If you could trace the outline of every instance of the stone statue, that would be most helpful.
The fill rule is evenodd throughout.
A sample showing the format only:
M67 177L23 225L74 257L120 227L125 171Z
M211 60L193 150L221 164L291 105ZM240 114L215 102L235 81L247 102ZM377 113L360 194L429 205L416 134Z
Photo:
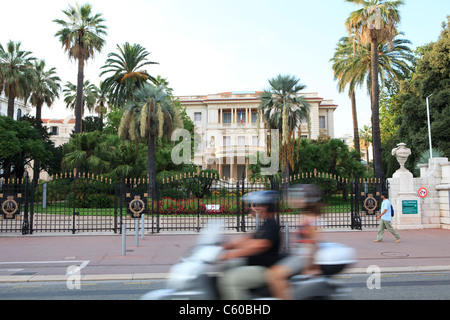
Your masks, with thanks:
M396 158L400 165L400 167L399 171L408 171L404 166L407 160L407 159L411 153L411 149L407 148L405 143L399 143L396 148L392 149L392 155Z

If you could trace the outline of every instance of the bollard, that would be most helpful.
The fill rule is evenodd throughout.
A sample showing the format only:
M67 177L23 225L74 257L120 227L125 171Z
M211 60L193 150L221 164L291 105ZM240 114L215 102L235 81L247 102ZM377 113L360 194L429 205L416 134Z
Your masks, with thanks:
M135 221L135 246L138 247L139 245L139 219L136 218Z
M288 252L289 250L289 240L290 242L289 235L289 222L286 222L285 225L285 251Z
M141 219L141 239L144 239L145 223L145 214L142 214Z
M126 254L126 224L124 223L122 223L122 256L125 256Z

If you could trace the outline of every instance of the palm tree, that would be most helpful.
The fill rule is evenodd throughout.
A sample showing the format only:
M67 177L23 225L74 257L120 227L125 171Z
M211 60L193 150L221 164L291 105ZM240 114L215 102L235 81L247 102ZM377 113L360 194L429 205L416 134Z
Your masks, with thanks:
M289 162L293 168L292 152L293 144L292 144L295 131L301 124L301 119L307 117L309 106L305 99L299 94L306 86L300 83L300 79L290 75L279 75L269 80L270 88L261 92L260 99L259 114L263 114L265 122L269 129L277 129L282 131L281 140L283 159L283 179L289 178Z
M105 65L101 67L105 70L100 73L100 76L110 73L114 73L103 81L103 85L106 91L109 92L109 97L112 105L117 106L124 105L127 99L131 99L133 96L133 92L149 80L156 84L156 79L149 74L146 70L141 70L144 66L159 63L146 60L150 53L145 50L145 48L138 44L131 45L127 42L121 46L117 45L118 53L109 53Z
M372 142L372 131L370 127L366 125L364 125L363 129L360 129L361 143L363 147L364 150L365 148L366 155L366 159L368 169L369 167L369 147Z
M373 142L374 158L374 167L375 177L379 178L383 178L381 148L381 141L379 119L379 99L378 64L379 60L378 55L378 43L391 42L394 37L398 34L397 26L400 21L400 17L398 7L403 4L402 0L387 1L381 0L345 0L358 5L362 5L362 9L352 12L346 22L346 26L350 34L354 33L358 34L362 44L371 44L371 95Z
M128 102L122 117L119 129L119 135L122 139L137 142L142 141L146 141L148 146L147 168L149 181L148 188L148 194L152 196L155 185L155 169L156 165L155 156L155 138L164 136L169 137L176 128L182 128L183 124L180 113L173 103L163 86L154 86L146 82L141 88L137 89L132 100Z
M342 37L339 41L335 51L334 57L329 61L333 62L334 77L338 82L338 88L339 92L343 92L348 84L348 91L351 102L352 108L354 146L356 151L360 156L359 136L359 132L356 103L355 88L357 84L355 75L348 77L347 74L350 70L354 60L357 59L357 54L354 49L353 41L351 41L349 37Z
M85 117L84 116L85 108L91 111L95 108L98 93L99 89L93 84L91 84L89 80L86 80L83 85L83 91L82 89L83 94L81 98L82 99L78 99L78 91L77 86L70 82L67 82L63 90L64 98L65 103L67 108L76 110L76 108L78 105L78 101L81 101L81 118Z
M109 168L109 163L110 151L105 143L104 143L107 137L98 131L88 132L73 135L73 136L68 143L64 145L64 152L65 154L62 163L63 167L67 170L71 170L76 168L82 172L90 172L98 174L104 174L108 172Z
M365 83L370 93L372 87L371 84L372 79L371 74L371 58L372 60L371 47L368 45L362 45L359 41L349 37L344 37L339 40L334 56L330 61L333 62L333 68L336 80L338 80L338 90L343 92L348 84L352 105L353 125L355 141L355 150L360 151L359 143L356 105L356 101L354 92L357 86L361 86ZM378 43L379 73L380 83L384 86L387 80L398 88L400 81L406 79L412 70L411 62L413 61L414 57L411 50L408 45L412 43L409 40L394 38L391 43Z
M35 82L33 87L31 91L30 101L36 108L36 119L40 124L41 118L42 105L45 103L49 108L59 96L60 84L61 79L57 76L55 68L50 68L49 70L45 70L45 63L44 59L34 63L34 72Z
M103 129L103 117L105 113L106 115L107 110L110 106L110 102L107 97L107 93L105 87L104 87L102 82L101 81L97 94L96 105L94 111L99 115L100 121L102 125L102 131Z
M29 51L20 50L21 43L17 42L9 41L5 49L0 43L0 93L4 91L5 95L8 99L8 103L7 116L13 118L14 116L14 102L16 98L26 98L33 81L33 61L36 59L30 55L33 54Z
M77 97L75 111L76 122L75 127L75 133L80 133L82 130L82 103L84 76L84 67L85 63L88 59L93 57L95 52L100 52L106 42L102 37L107 35L106 31L107 27L101 23L105 21L102 17L102 14L92 14L92 7L89 3L82 6L77 4L76 7L71 6L66 10L62 10L68 21L58 19L52 20L63 27L54 35L59 37L65 52L68 53L70 59L78 60Z
M55 67L48 70L45 69L45 60L35 61L33 72L34 70L34 79L30 94L30 103L36 107L36 122L39 127L42 125L41 115L42 107L44 102L49 108L59 96L60 84L60 78L56 74ZM34 161L33 176L33 182L37 183L39 178L40 168L40 162L36 160Z

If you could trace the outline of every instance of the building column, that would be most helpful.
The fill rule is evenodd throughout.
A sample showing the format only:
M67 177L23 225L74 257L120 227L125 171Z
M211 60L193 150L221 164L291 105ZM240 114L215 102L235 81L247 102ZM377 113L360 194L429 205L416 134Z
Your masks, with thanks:
M234 166L234 157L232 162L231 160L230 167L230 177L233 181Z

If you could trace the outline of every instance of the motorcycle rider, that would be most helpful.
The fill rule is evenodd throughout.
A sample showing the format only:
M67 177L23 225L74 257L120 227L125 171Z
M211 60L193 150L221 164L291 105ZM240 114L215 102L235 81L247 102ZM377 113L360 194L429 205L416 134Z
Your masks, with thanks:
M248 290L254 288L260 287L266 284L266 270L280 259L280 232L279 225L275 218L276 212L276 205L279 201L279 194L275 191L261 191L248 194L244 196L244 200L250 203L252 212L264 220L262 226L252 235L239 237L223 245L226 251L221 258L226 261L244 257L244 264L240 266L226 270L223 275L218 281L219 290L223 299L228 300L243 300L247 298Z
M319 272L318 267L314 265L314 257L318 247L319 234L316 230L322 205L322 192L317 186L300 184L291 187L289 191L289 201L291 208L301 209L300 222L300 227L296 235L298 245L289 256L281 260L267 270L266 275L269 288L273 297L285 300L289 300L293 299L292 289L289 279L293 275L301 273L307 273L316 274Z

